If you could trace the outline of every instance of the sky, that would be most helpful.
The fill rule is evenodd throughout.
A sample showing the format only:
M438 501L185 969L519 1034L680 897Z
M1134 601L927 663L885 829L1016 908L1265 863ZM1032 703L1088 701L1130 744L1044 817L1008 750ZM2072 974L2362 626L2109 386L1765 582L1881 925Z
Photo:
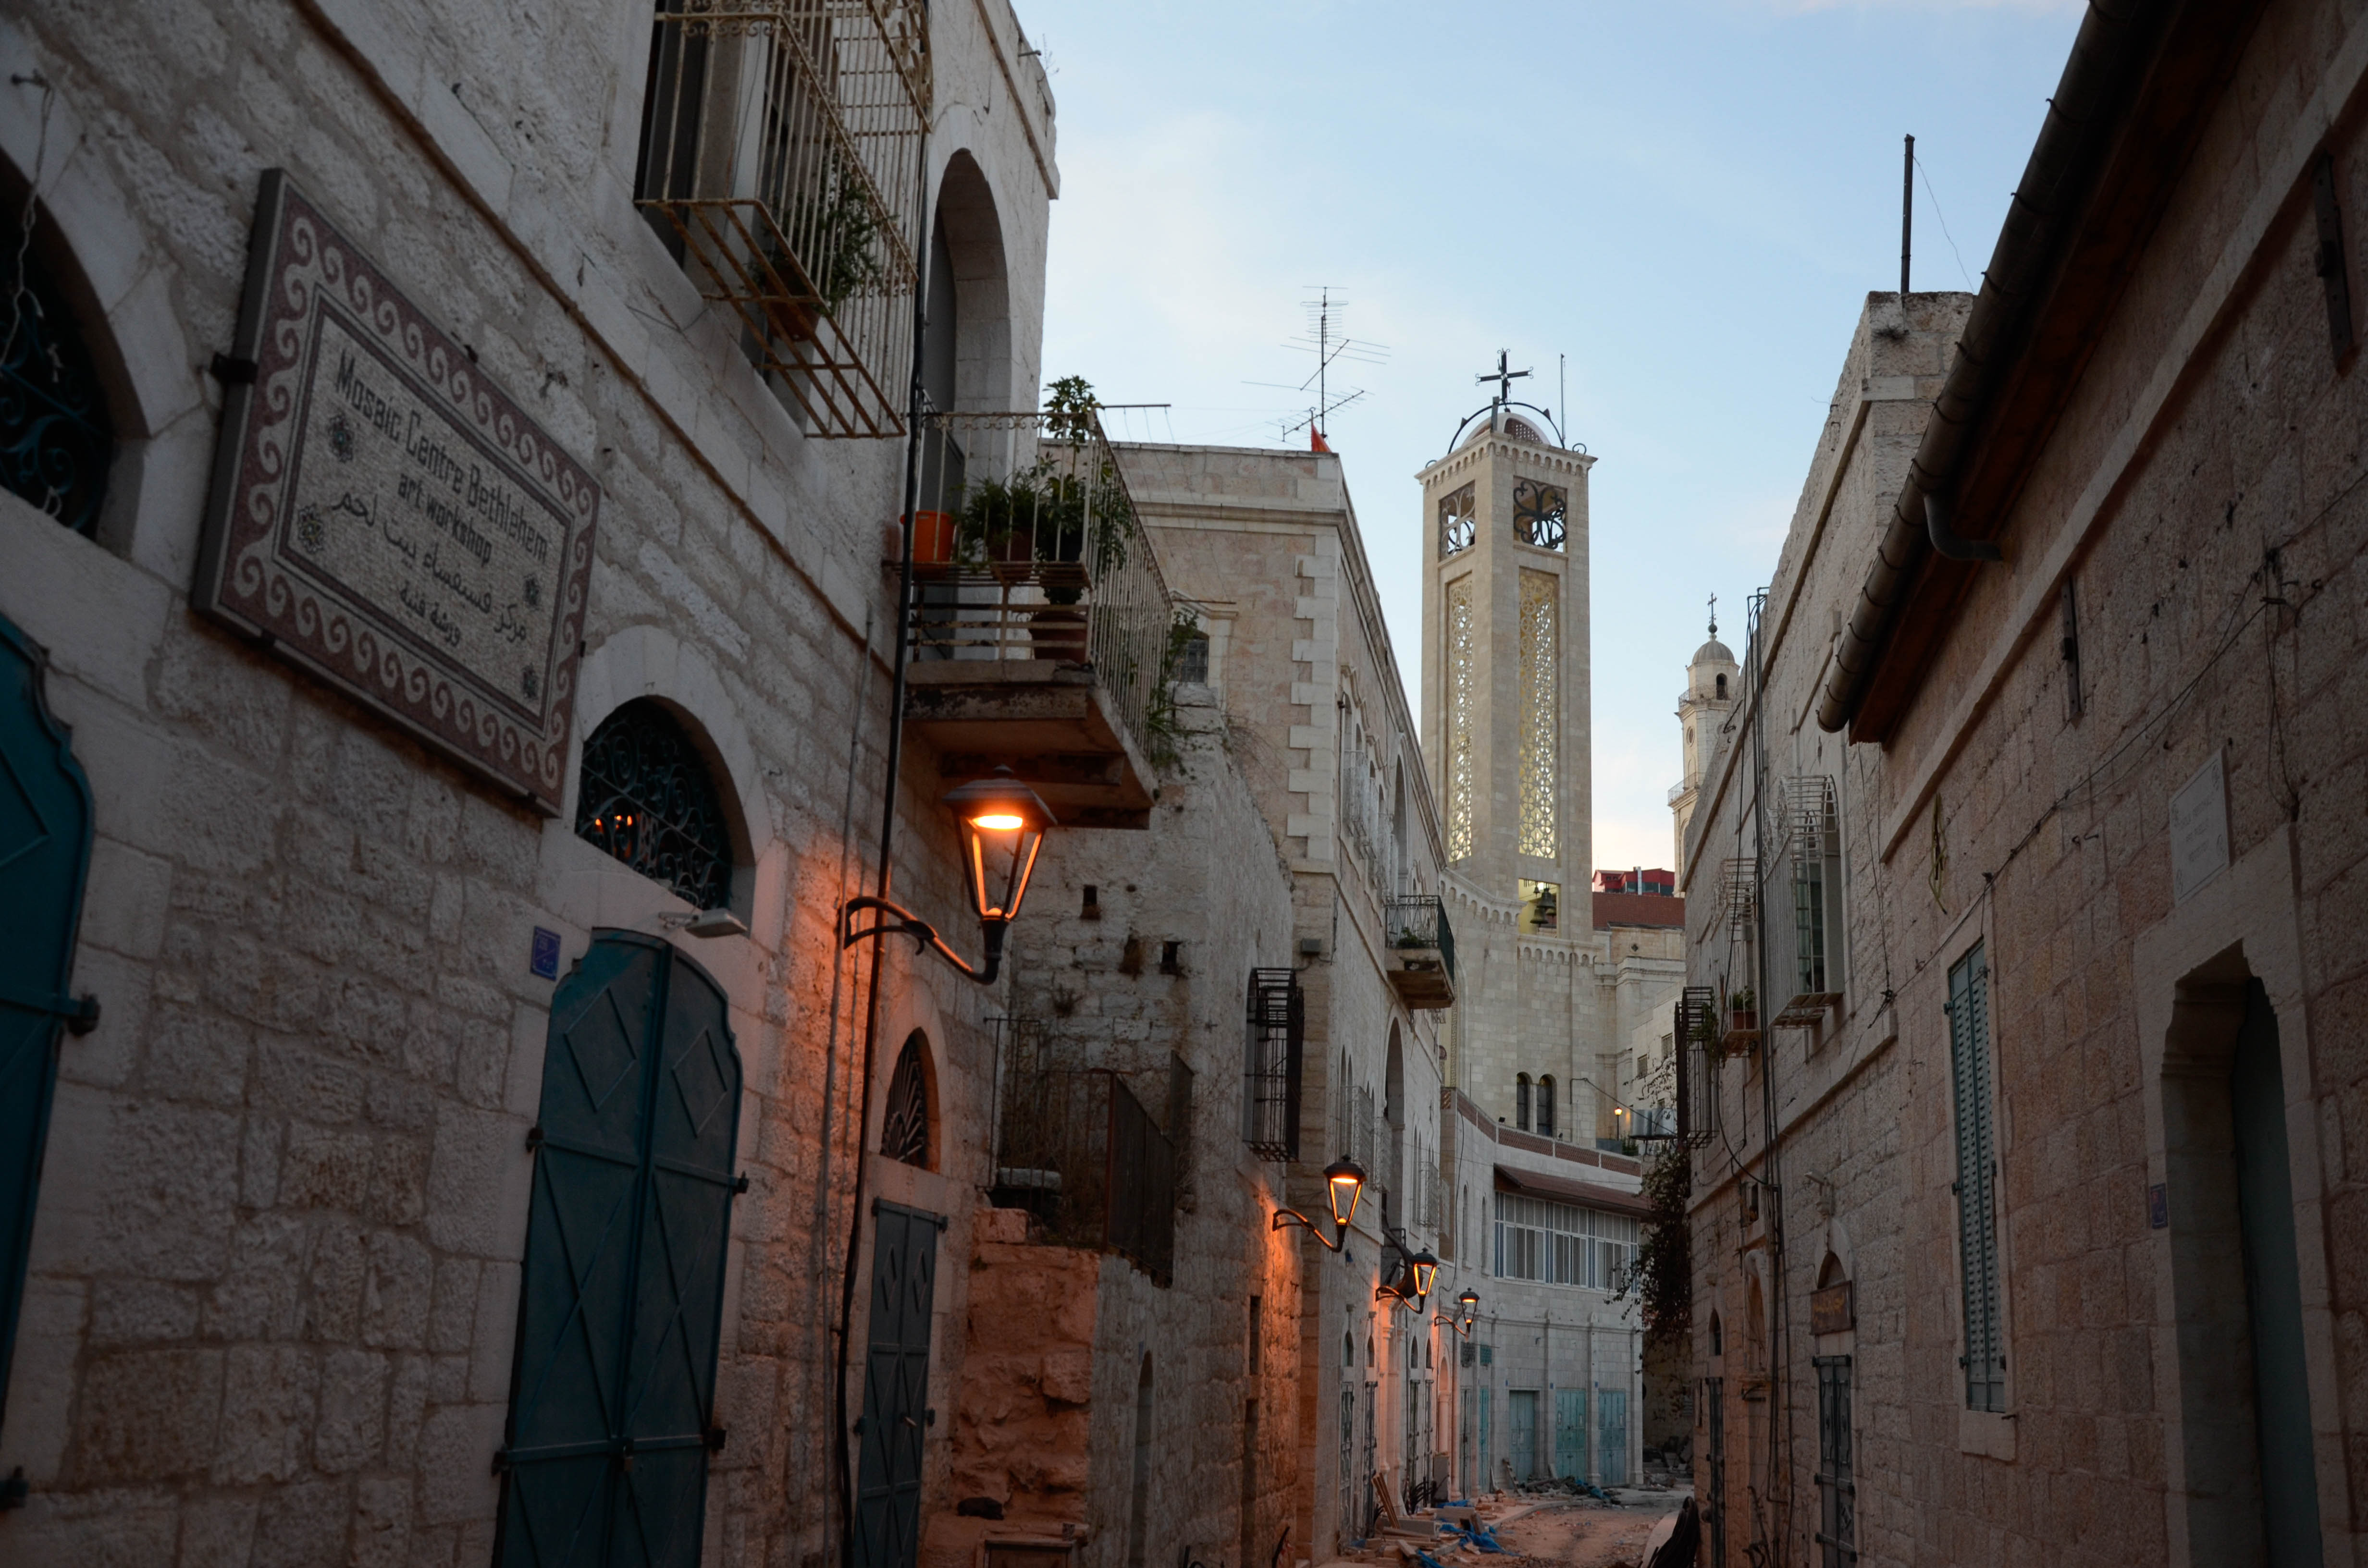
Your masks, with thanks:
M1594 862L1600 867L1674 864L1667 792L1681 772L1675 705L1715 593L1721 638L1741 653L1747 598L1772 572L1867 293L1898 287L1903 133L1918 138L1913 288L1971 288L1986 264L2084 10L2080 0L1674 1L1455 6L1313 0L1016 0L1056 94L1061 195L1052 207L1043 375L1084 374L1106 403L1171 403L1105 416L1116 437L1303 448L1312 351L1293 347L1319 287L1346 301L1345 329L1381 362L1337 364L1333 387L1366 394L1329 416L1410 700L1418 704L1422 532L1415 472L1444 452L1461 419L1488 400L1474 379L1502 349L1532 375L1515 393L1547 407L1590 454Z

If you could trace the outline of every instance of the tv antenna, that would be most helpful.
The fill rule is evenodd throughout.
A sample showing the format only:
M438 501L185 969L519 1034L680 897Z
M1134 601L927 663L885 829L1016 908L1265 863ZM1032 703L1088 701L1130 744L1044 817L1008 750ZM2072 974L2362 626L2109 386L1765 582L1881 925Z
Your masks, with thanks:
M1302 301L1305 316L1303 331L1283 345L1291 350L1314 353L1316 364L1311 374L1294 387L1281 383L1246 382L1303 392L1314 388L1318 399L1303 419L1281 424L1281 436L1285 439L1304 429L1320 439L1328 436L1328 414L1367 397L1365 388L1349 388L1337 397L1329 392L1329 369L1337 363L1373 366L1384 364L1390 349L1384 345L1349 336L1343 328L1347 300L1334 296L1327 286L1316 286L1317 298Z

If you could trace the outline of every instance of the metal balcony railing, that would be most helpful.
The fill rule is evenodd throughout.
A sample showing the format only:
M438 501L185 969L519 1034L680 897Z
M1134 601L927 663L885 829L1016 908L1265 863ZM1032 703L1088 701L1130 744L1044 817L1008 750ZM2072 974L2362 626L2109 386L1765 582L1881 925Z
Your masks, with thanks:
M1127 489L1123 473L1095 415L1085 412L929 415L915 530L916 592L907 633L915 660L1043 660L1090 666L1123 727L1147 754L1152 749L1147 723L1172 651L1178 651L1173 602Z
M912 294L918 273L911 242L921 201L919 153L932 93L926 11L921 0L663 0L655 18L636 201L700 281L702 294L735 312L751 358L800 404L814 435L883 437L905 434L904 391L911 353Z
M1440 898L1435 894L1394 897L1386 901L1384 914L1384 942L1391 948L1428 948L1439 950L1452 981L1456 968L1452 926Z
M1040 1019L1007 1018L998 1021L998 1080L994 1200L998 1207L1026 1209L1035 1216L1048 1243L1118 1252L1164 1286L1172 1278L1175 1210L1181 1163L1180 1145L1190 1074L1172 1058L1167 1094L1170 1127L1164 1129L1122 1076L1112 1069L1083 1065L1084 1046L1053 1035Z

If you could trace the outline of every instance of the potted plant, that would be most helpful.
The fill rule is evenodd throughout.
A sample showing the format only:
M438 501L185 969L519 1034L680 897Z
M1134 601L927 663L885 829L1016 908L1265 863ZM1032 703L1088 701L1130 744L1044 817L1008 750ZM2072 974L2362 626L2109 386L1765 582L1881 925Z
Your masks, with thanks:
M1755 993L1752 987L1745 986L1731 994L1729 999L1729 1032L1757 1032L1759 1026Z

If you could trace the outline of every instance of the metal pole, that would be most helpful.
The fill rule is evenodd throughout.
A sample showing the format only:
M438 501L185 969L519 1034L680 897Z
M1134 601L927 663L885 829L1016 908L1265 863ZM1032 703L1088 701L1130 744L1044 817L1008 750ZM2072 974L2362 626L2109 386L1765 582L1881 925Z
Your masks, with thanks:
M919 143L920 201L916 217L914 335L908 387L908 430L902 486L901 562L893 637L894 641L877 879L878 897L886 900L892 892L895 812L902 752L902 710L906 687L907 645L914 579L915 520L925 410L924 369L930 223L928 130L925 124ZM853 1137L852 1194L838 1310L834 1404L834 1452L840 1528L838 1553L842 1568L856 1568L854 1521L856 1504L848 1385L850 1371L852 1308L860 1268L863 1199L867 1187L865 1150L878 1037L884 942L874 941L871 951Z
M1902 246L1900 261L1900 293L1904 310L1906 297L1909 291L1912 226L1912 196L1915 162L1913 134L1905 136L1902 216Z

